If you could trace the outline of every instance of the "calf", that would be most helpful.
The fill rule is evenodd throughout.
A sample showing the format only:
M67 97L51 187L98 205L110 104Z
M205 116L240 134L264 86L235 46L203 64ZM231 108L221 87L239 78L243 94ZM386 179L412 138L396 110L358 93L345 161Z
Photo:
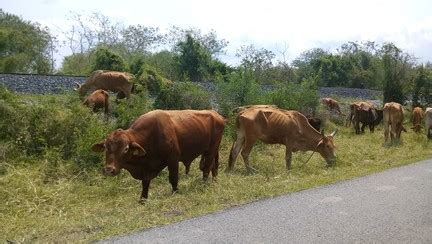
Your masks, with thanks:
M89 107L94 111L92 112L96 112L100 109L104 109L105 114L108 114L109 110L109 97L108 93L104 90L100 89L98 89L88 96L82 104Z

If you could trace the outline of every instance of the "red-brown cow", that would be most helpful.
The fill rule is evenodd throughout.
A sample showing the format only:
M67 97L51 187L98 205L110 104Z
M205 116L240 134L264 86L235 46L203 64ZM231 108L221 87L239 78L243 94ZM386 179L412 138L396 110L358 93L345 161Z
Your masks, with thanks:
M112 176L117 175L123 167L135 178L142 181L142 190L141 199L147 199L150 181L158 175L164 168L168 166L169 178L173 192L177 192L179 160L187 166L201 154L200 168L203 172L204 181L208 178L210 171L213 177L217 177L219 152L219 148L224 128L224 118L214 111L206 110L199 111L195 110L168 111L160 110L155 110L140 116L127 130L117 129L108 136L106 140L94 145L92 149L98 152L106 151L106 161L104 169L104 174Z
M403 112L403 108L401 104L395 102L391 102L384 105L383 114L384 126L385 142L387 142L390 135L391 143L401 140L400 139L401 133L402 131L406 132L406 130L403 126L403 121L404 117Z
M113 92L117 92L117 98L121 99L125 97L129 98L132 92L133 84L130 80L134 77L132 74L125 72L112 71L102 70L95 70L85 82L85 83L81 84L75 83L79 86L76 90L79 92L80 96L84 96L87 92L92 91L99 89L103 89L104 90Z
M427 136L428 139L432 139L432 109L431 107L427 107L429 108L426 108L425 117L425 128Z
M104 90L100 89L98 89L88 96L82 104L89 107L94 111L92 112L96 112L100 109L104 109L105 114L108 114L109 108L109 97L108 93Z
M421 123L424 116L424 113L421 107L415 107L412 112L412 119L413 127L410 129L412 129L417 133L419 133L421 130Z
M342 111L341 113L339 102L334 99L326 97L327 98L322 98L321 101L323 104L327 106L327 107L330 111L334 110L335 111L339 114L342 114Z

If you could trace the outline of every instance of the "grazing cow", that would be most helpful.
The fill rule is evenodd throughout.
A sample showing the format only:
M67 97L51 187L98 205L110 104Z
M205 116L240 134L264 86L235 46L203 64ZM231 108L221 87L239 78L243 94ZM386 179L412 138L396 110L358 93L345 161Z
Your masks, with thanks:
M400 140L400 136L402 131L406 131L406 130L403 126L403 121L404 117L403 112L403 108L401 104L394 102L389 102L391 103L386 103L384 106L383 113L385 141L386 143L388 140L390 134L391 143Z
M100 109L104 109L105 114L108 114L109 106L109 97L108 93L104 90L100 89L98 89L88 96L82 104L89 107L94 111L92 112L96 112Z
M268 144L283 144L286 148L286 153L285 157L287 170L291 168L292 152L300 151L318 151L330 166L335 161L335 157L333 139L335 132L328 136L324 136L324 134L319 132L312 127L304 115L296 111L291 111L279 109L271 107L263 108L251 107L243 110L238 113L236 119L236 125L237 137L231 148L228 171L232 170L237 157L240 152L243 158L247 171L253 170L249 163L249 155L253 146L258 139Z
M342 114L342 111L341 113L339 102L331 98L325 97L327 98L322 98L321 101L324 105L326 105L329 110L332 111L332 110L337 112L338 114Z
M415 107L412 112L412 119L413 127L410 129L412 129L417 133L419 133L421 130L421 122L424 116L424 113L421 107Z
M322 123L321 119L317 118L314 117L310 115L306 115L305 117L306 117L309 123L312 127L318 131L322 130L321 129L321 125Z
M430 107L428 108L426 108L425 117L425 126L427 137L428 139L432 139L432 108Z
M370 106L374 107L373 106L371 103L367 102L360 101L362 102L356 102L352 103L349 105L350 109L349 115L347 117L346 122L346 126L349 127L351 126L351 123L355 124L354 122L354 118L356 110L356 109L360 107Z
M125 97L129 98L132 91L133 85L131 81L133 75L129 73L123 72L113 71L95 70L85 82L81 85L77 83L78 87L76 90L79 92L80 96L84 96L87 92L92 91L99 89L102 89L107 91L111 91L117 93L117 98L120 99Z
M354 106L354 114L353 118L355 130L356 135L357 134L364 133L364 128L368 125L371 133L375 132L374 131L374 127L380 123L383 117L383 111L375 108L371 105L367 103L359 103L358 106ZM360 123L362 123L361 129L360 127Z
M177 192L179 160L188 167L194 159L201 155L200 168L203 172L203 179L207 180L211 170L213 178L217 176L219 155L219 148L224 128L224 118L214 111L206 110L189 110L173 111L155 110L141 116L126 130L118 129L108 135L107 139L93 146L92 150L98 152L106 151L106 161L104 169L104 174L112 176L117 175L123 167L135 178L142 181L142 190L141 199L147 199L150 181L158 175L164 168L168 166L169 179L173 192Z

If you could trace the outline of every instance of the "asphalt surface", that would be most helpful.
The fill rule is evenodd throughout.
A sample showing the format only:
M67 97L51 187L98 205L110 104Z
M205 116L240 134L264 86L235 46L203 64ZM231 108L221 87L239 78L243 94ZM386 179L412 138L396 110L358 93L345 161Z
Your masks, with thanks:
M204 216L161 227L154 228L131 234L127 236L117 237L102 241L108 243L351 243L355 242L392 243L432 243L432 159L407 166L393 169L380 173L347 181L264 200Z

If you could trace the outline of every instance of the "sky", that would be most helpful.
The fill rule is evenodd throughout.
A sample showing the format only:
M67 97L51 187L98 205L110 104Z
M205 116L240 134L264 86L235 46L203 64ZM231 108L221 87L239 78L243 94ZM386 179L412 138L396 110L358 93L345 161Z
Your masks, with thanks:
M426 0L322 0L263 0L259 1L229 0L216 0L212 1L200 0L144 0L140 1L124 0L120 1L78 0L69 1L63 0L0 0L0 8L7 12L20 16L24 19L39 23L50 28L50 32L62 39L62 33L73 25L68 18L72 16L71 12L87 15L97 11L116 22L123 22L126 26L137 24L159 28L164 31L171 25L187 28L192 27L199 28L205 33L213 29L217 34L218 38L225 39L229 42L225 55L219 58L232 65L238 61L234 54L241 46L253 44L256 48L264 48L274 52L279 60L283 59L281 53L285 51L285 58L290 62L303 52L312 48L322 48L328 51L335 51L340 45L349 41L374 41L378 43L392 42L405 51L417 57L419 62L432 61L432 0ZM72 53L67 47L61 47L56 57L59 66L63 57Z

